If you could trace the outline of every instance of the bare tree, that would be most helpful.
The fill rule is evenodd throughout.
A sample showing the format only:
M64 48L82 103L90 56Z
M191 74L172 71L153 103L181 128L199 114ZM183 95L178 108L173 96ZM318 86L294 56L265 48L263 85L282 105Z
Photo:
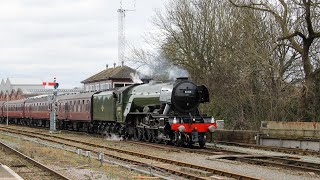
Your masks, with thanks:
M270 12L248 7L243 9L237 7L250 6L239 1L233 2L221 0L171 0L168 5L165 12L159 12L154 22L161 30L162 34L157 36L158 50L152 53L148 50L134 49L133 63L146 66L167 76L172 64L182 67L188 71L193 81L204 84L209 88L211 103L202 107L204 113L216 115L224 119L233 128L241 128L248 129L259 127L261 120L291 120L300 118L298 111L301 94L297 89L301 87L301 83L304 78L302 55L295 50L291 41L295 41L298 46L302 41L300 36L279 40L279 37L283 37L282 29L277 20ZM314 68L313 73L319 68L318 48L319 42L316 38L310 48L309 61ZM292 20L287 18L288 24L288 30L292 30L294 24L298 19ZM273 11L284 13L278 4ZM309 92L316 93L313 89ZM154 35L151 41L155 40ZM290 10L291 15L294 12Z
M269 35L267 24L263 20L263 15L259 14L252 10L243 11L232 6L229 2L221 0L177 0L170 2L165 13L159 13L155 23L162 30L165 41L161 46L166 58L174 64L182 66L188 70L193 80L199 83L204 83L209 87L212 100L210 105L204 108L216 114L223 114L232 120L231 122L240 127L237 122L239 122L247 127L251 125L248 121L254 122L257 127L260 120L267 118L265 111L269 108L266 104L265 86L262 77L266 75L266 69L269 69L271 60L273 47Z
M253 1L239 0L237 1L229 0L235 7L252 9L258 11L264 12L274 17L275 21L280 28L280 35L278 39L279 43L283 43L291 48L301 56L302 67L304 75L304 78L302 92L302 113L305 118L309 118L316 119L315 109L319 108L319 106L315 100L315 91L317 82L317 78L320 74L320 69L317 62L309 57L313 56L312 50L313 52L316 46L314 46L315 42L320 36L319 26L320 4L318 0L280 0L276 1L260 0Z

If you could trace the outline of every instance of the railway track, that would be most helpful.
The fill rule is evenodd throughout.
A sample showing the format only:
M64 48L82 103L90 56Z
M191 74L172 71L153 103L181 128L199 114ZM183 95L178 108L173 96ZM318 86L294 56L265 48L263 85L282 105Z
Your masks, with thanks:
M224 155L233 154L231 155L240 154L248 154L246 153L245 153L234 151L224 149L220 148L209 147L209 148L202 149L198 147L194 147L192 148L188 147L184 147L168 146L169 145L150 143L148 142L134 141L129 140L125 142L127 142L133 144L141 145L150 147L157 148L169 151L180 152L180 151L184 152L200 154L212 156L210 155Z
M167 146L158 144L154 144L145 142L129 141L131 143L157 148L168 149L169 152L173 149L177 151L185 151L191 153L195 153L209 155L226 155L219 159L226 159L230 160L243 162L256 165L265 166L278 167L286 169L298 170L303 171L309 172L313 172L320 175L320 164L302 161L300 161L296 158L285 156L272 156L250 155L245 153L241 153L236 151L226 150L217 148L195 149Z
M288 157L284 157L280 156L279 157L271 156L254 156L248 157L235 156L231 157L224 157L220 159L225 159L243 162L251 164L259 165L263 166L280 167L280 168L296 170L308 172L313 172L319 175L320 175L320 164L316 163L302 161Z
M320 152L308 150L301 149L295 148L290 148L271 146L264 146L252 144L239 143L233 142L220 141L217 143L221 144L233 146L237 146L241 147L258 149L263 150L278 152L287 153L287 154L302 155L308 155L313 156L320 157Z
M159 144L148 142L138 141L130 140L126 140L124 141L133 144L146 146L150 147L157 148L173 152L180 152L180 151L184 152L201 154L206 155L220 155L233 154L231 155L238 154L248 154L242 152L234 151L221 148L208 146L209 147L201 148L197 146L194 146L190 148L189 146L185 147L180 147L167 145L163 144ZM65 132L78 135L85 136L103 137L102 135L90 134L82 132L66 130L62 130L62 132ZM37 129L41 130L45 129L42 127L31 127ZM13 127L20 127L22 126L16 125L10 125Z
M0 127L0 130L8 132L27 136L41 139L46 141L50 141L56 143L63 144L85 150L91 151L97 153L101 152L108 156L119 160L128 162L134 164L141 165L149 167L151 166L156 169L163 171L189 179L207 179L206 177L202 177L196 174L182 171L176 167L190 168L210 173L216 175L238 179L259 179L257 178L248 176L235 173L212 168L184 162L166 158L158 157L141 153L108 146L94 143L77 140L71 138L61 137L51 134L46 134L38 132L33 132L19 129L19 130L7 127ZM141 158L155 161L160 162L162 165L158 163L150 165L149 163L145 163ZM134 156L133 158L125 158L123 154L127 155ZM166 164L172 166L169 168L165 165L162 164ZM140 157L138 161L136 157ZM172 168L173 164L176 168ZM97 148L101 149L98 152ZM115 152L117 153L111 153L111 151Z
M0 161L8 166L20 176L25 179L31 179L52 180L70 180L67 177L55 171L35 160L16 150L5 144L1 142L0 143L1 154L5 154L4 157L0 158Z

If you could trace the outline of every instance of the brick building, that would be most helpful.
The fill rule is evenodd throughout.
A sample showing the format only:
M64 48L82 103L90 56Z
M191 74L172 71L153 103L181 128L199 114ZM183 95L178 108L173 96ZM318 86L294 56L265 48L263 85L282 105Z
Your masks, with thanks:
M39 89L41 90L46 88L42 85L42 81L40 79L30 78L7 78L6 80L2 79L1 81L0 88L0 101L6 101L8 95L8 100L15 100L24 98L32 96L39 95L39 93L35 93L29 90Z

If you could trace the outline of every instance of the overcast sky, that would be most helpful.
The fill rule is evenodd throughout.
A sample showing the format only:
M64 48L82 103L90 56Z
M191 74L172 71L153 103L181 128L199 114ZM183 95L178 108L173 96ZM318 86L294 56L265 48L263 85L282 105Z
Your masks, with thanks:
M44 81L52 81L55 76L61 88L70 88L81 85L80 82L90 76L104 69L107 63L110 67L114 62L118 62L117 56L118 18L117 10L120 5L120 0L0 0L0 64L0 79L10 77L23 77L38 78ZM126 39L129 44L139 44L143 43L142 38L143 34L156 30L151 21L155 14L155 9L162 10L167 0L136 0L136 12L126 12ZM123 0L123 6L128 9L132 9L134 5L133 0Z

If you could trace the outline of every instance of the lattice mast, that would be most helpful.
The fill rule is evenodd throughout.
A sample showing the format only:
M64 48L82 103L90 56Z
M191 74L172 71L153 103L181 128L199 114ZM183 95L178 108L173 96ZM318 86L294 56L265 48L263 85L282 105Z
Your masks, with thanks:
M124 9L122 6L122 0L120 0L120 8L117 10L118 14L118 64L119 66L123 66L124 65L125 53L126 40L125 35L125 19L126 11L135 11L135 0L134 3L134 8L132 9Z

